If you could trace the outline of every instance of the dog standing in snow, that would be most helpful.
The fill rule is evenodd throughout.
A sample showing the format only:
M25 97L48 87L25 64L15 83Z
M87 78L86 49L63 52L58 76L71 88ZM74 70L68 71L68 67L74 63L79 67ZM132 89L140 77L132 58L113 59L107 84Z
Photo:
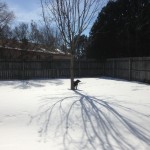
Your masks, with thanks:
M76 91L79 83L80 82L82 82L80 80L76 80L75 82L74 80L74 88Z

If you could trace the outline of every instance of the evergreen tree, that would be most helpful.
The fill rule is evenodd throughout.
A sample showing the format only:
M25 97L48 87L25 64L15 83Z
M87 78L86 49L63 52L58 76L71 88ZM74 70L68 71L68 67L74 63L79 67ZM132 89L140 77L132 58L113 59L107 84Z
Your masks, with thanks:
M150 0L118 0L116 1L109 1L109 2L106 7L103 8L93 26L90 33L88 49L88 57L96 58L99 59L103 59L115 57L127 57L146 56L150 56Z
M87 43L88 39L86 35L81 35L79 38L75 37L75 41L77 41L76 47L75 50L75 58L78 59L82 59L86 58L86 53Z

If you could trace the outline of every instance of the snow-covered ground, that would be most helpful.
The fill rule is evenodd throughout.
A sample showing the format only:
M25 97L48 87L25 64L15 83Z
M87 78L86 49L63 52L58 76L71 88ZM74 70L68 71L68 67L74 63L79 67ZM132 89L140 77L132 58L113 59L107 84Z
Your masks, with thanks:
M0 150L150 150L150 86L148 85L134 82L130 82L105 78L81 78L81 83L78 90L74 91L70 90L70 79L64 79L40 80L18 81L0 81Z

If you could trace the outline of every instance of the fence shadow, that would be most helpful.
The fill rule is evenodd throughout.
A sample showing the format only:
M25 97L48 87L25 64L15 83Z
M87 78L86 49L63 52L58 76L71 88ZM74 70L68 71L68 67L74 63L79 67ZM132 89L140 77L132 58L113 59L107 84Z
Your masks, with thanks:
M44 80L46 79L41 80L43 79L38 80L38 79L36 80L18 80L8 81L4 81L0 82L0 86L11 86L15 89L29 89L35 87L43 87L47 84L45 83L58 86L64 84L62 80L58 79L51 79L53 80L49 79Z
M50 80L46 80L42 79L44 80L23 80L20 82L21 83L14 87L15 88L28 89L28 88L37 87L43 87L47 84L44 83L52 84L50 85L56 85L57 86L63 84L63 81L58 79L53 80L55 79L52 80L48 79Z
M94 97L89 96L84 94L79 91L75 91L75 97L66 97L54 102L52 105L50 99L46 101L40 106L38 115L31 118L31 123L33 119L38 118L38 121L42 121L41 127L39 131L40 136L47 135L51 126L55 126L55 132L56 136L63 136L63 141L65 150L68 150L72 148L71 145L75 146L76 148L80 150L82 149L91 150L91 149L96 150L99 148L103 150L113 150L117 149L122 150L136 150L135 145L128 139L127 135L148 145L150 145L150 131L140 124L132 120L128 117L122 114L118 109L121 110L126 111L131 114L146 118L150 117L149 115L143 114L130 108L124 106L117 103L112 103L105 100Z

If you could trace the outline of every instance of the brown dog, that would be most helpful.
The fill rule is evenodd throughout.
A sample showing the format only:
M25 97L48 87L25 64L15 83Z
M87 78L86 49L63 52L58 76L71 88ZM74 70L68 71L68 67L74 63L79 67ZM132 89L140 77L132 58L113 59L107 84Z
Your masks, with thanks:
M82 81L79 80L75 80L77 81L74 81L74 87L76 91L77 89L78 83Z

